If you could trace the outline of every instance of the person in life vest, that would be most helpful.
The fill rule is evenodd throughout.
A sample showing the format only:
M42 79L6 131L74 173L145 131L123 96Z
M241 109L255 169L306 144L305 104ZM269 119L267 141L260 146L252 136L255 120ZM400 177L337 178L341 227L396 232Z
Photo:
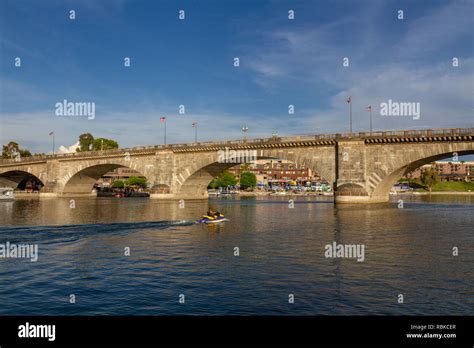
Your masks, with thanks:
M215 219L221 216L221 214L217 211L212 210L214 209L209 209L207 213L207 217L208 216Z

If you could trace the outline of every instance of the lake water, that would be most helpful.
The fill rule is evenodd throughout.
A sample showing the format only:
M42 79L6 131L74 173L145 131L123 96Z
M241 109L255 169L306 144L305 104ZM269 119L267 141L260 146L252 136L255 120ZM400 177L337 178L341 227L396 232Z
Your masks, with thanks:
M0 315L302 315L401 314L435 315L474 314L474 196L404 196L403 208L398 208L397 196L391 203L371 205L336 205L327 197L294 197L294 208L289 208L288 197L258 197L219 199L185 202L185 208L180 208L178 202L166 202L146 199L76 198L72 209L70 199L18 199L13 202L0 202L0 243L38 244L38 262L32 262L28 259L0 258ZM364 244L364 262L351 258L325 258L325 246L334 242L341 244ZM210 206L224 213L231 220L217 227L194 223ZM459 256L453 256L453 247L459 248ZM70 303L70 294L75 294L75 303ZM184 304L178 302L180 294L184 295ZM289 303L289 294L294 295L294 303ZM125 256L125 249L130 247L130 256ZM398 303L399 294L403 295L403 303Z

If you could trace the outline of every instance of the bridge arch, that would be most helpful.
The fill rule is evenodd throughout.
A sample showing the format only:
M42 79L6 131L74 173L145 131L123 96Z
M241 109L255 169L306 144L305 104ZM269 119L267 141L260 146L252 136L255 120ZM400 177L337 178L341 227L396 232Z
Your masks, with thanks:
M34 189L44 186L43 182L37 174L32 172L25 168L26 169L11 170L0 173L0 187L10 187L14 189L18 188L23 189L30 187Z
M217 176L226 170L246 162L222 162L216 150L216 153L209 153L199 156L195 156L192 160L188 159L182 159L187 165L178 165L178 168L182 168L176 175L174 191L178 198L207 198L207 188L210 182ZM287 160L300 165L305 168L309 168L331 184L335 181L334 161L335 155L333 146L322 149L318 148L311 148L284 150L271 149L269 150L255 150L256 155L255 159L259 160L264 159L272 159L276 160L280 159Z
M87 194L91 194L95 185L99 179L105 175L105 174L118 168L128 168L136 170L140 175L146 177L140 170L126 166L127 165L116 163L103 163L101 164L95 164L88 166L82 166L76 169L73 173L69 173L59 181L62 186L63 186L62 193L66 195Z
M387 164L377 168L373 168L367 172L366 183L367 192L369 192L370 200L375 201L387 201L390 191L394 184L398 182L403 176L427 164L444 159L451 158L455 155L457 156L470 155L474 154L474 143L452 143L450 144L438 144L438 146L428 146L412 151L406 151L397 155L390 147L386 147L385 153L391 149L390 153L386 153L381 156L385 158ZM382 149L378 149L379 153L384 151Z

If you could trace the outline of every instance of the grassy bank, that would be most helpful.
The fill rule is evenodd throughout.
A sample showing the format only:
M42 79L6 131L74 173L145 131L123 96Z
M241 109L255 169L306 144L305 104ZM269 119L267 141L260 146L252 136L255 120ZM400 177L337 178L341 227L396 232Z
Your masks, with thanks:
M436 184L432 188L432 192L470 192L468 191L474 192L474 182L441 182ZM416 183L416 185L412 185L415 187L415 191L420 192L428 192L429 190L420 183Z

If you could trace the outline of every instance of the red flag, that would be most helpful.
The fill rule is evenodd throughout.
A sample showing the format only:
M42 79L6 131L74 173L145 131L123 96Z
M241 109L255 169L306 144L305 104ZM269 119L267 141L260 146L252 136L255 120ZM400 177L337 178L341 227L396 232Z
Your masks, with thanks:
M166 117L160 117L160 122L165 122L166 121Z
M351 96L349 96L347 100L347 103L351 103Z

